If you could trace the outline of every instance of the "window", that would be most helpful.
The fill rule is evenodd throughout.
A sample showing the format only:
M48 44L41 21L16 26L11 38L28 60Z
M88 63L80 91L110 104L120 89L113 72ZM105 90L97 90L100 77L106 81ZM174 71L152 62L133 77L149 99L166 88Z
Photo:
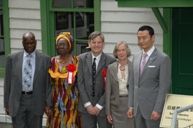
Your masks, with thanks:
M3 0L0 0L0 77L4 77L5 61L5 59L6 55L10 53L10 42L9 35L10 37L9 33L10 29L9 31L9 20L8 1L6 0L7 1Z
M73 35L74 41L74 49L73 53L76 55L88 51L87 46L88 38L89 34L95 30L99 30L100 32L100 0L52 0L48 2L45 0L43 1L41 0L41 15L45 17L46 18L42 18L42 42L43 46L42 48L43 52L44 52L52 56L56 55L55 43L55 39L57 35L61 32L69 32Z

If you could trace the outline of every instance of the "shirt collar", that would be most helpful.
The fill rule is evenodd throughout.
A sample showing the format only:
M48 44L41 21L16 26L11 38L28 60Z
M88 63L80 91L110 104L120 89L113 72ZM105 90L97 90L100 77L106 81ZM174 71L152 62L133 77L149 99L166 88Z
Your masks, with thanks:
M35 57L36 50L33 50L35 51L30 54L32 55L30 56ZM24 57L25 57L30 53L27 53L24 49Z
M154 44L153 46L147 53L148 56L152 56L151 55L155 49L155 48ZM143 49L142 53L143 51L143 55L145 53Z
M92 52L92 59L93 61L95 57L97 61L100 60L102 53L97 56L94 56Z

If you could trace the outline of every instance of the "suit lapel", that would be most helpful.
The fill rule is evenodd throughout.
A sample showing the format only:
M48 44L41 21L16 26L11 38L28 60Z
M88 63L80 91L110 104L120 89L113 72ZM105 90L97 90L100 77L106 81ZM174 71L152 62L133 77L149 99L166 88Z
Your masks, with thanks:
M105 63L106 61L106 57L102 51L102 54L97 68L96 75L98 73Z
M154 61L156 60L157 56L157 49L155 49L149 58L142 72L141 76L142 76L144 72L145 72L148 67L148 65L149 65Z
M136 58L136 63L133 64L136 68L136 75L139 79L140 75L140 66L142 55L142 51L140 55L140 52L137 56L136 54L135 60ZM135 66L135 65L136 65L137 66Z
M118 60L117 62L113 64L113 69L110 69L113 71L111 72L114 79L118 82L118 76L117 78L118 68Z
M90 51L86 56L86 62L90 72L91 75L92 73L92 55Z
M17 62L15 64L17 65L14 67L17 67L17 71L20 83L22 84L22 73L23 59L23 53L25 52L19 52L17 56L16 57L15 61Z
M131 63L128 59L128 74L127 85L129 85L130 72L132 70L131 67Z
M38 65L42 63L42 58L41 60L42 56L36 51L35 62L35 66L34 79L33 83L34 83L39 73L41 67Z

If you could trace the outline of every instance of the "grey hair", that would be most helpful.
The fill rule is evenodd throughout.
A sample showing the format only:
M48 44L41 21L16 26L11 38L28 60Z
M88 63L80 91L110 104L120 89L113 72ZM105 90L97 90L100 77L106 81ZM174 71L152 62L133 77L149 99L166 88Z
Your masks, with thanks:
M131 52L129 48L129 47L125 41L120 41L122 42L118 42L115 46L113 52L113 56L116 58L118 58L117 55L118 46L122 44L124 44L126 48L127 52L127 56L128 58L131 54Z
M99 36L100 36L103 42L105 41L104 36L101 32L97 31L95 31L91 33L88 38L89 42L93 39Z

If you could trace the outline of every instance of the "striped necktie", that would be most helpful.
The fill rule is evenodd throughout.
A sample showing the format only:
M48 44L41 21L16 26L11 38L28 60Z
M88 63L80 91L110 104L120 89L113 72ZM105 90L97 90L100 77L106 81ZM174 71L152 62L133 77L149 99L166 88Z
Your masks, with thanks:
M32 72L31 57L33 56L28 54L27 57L26 61L24 65L24 69L23 80L23 85L26 89L30 87L32 82Z

